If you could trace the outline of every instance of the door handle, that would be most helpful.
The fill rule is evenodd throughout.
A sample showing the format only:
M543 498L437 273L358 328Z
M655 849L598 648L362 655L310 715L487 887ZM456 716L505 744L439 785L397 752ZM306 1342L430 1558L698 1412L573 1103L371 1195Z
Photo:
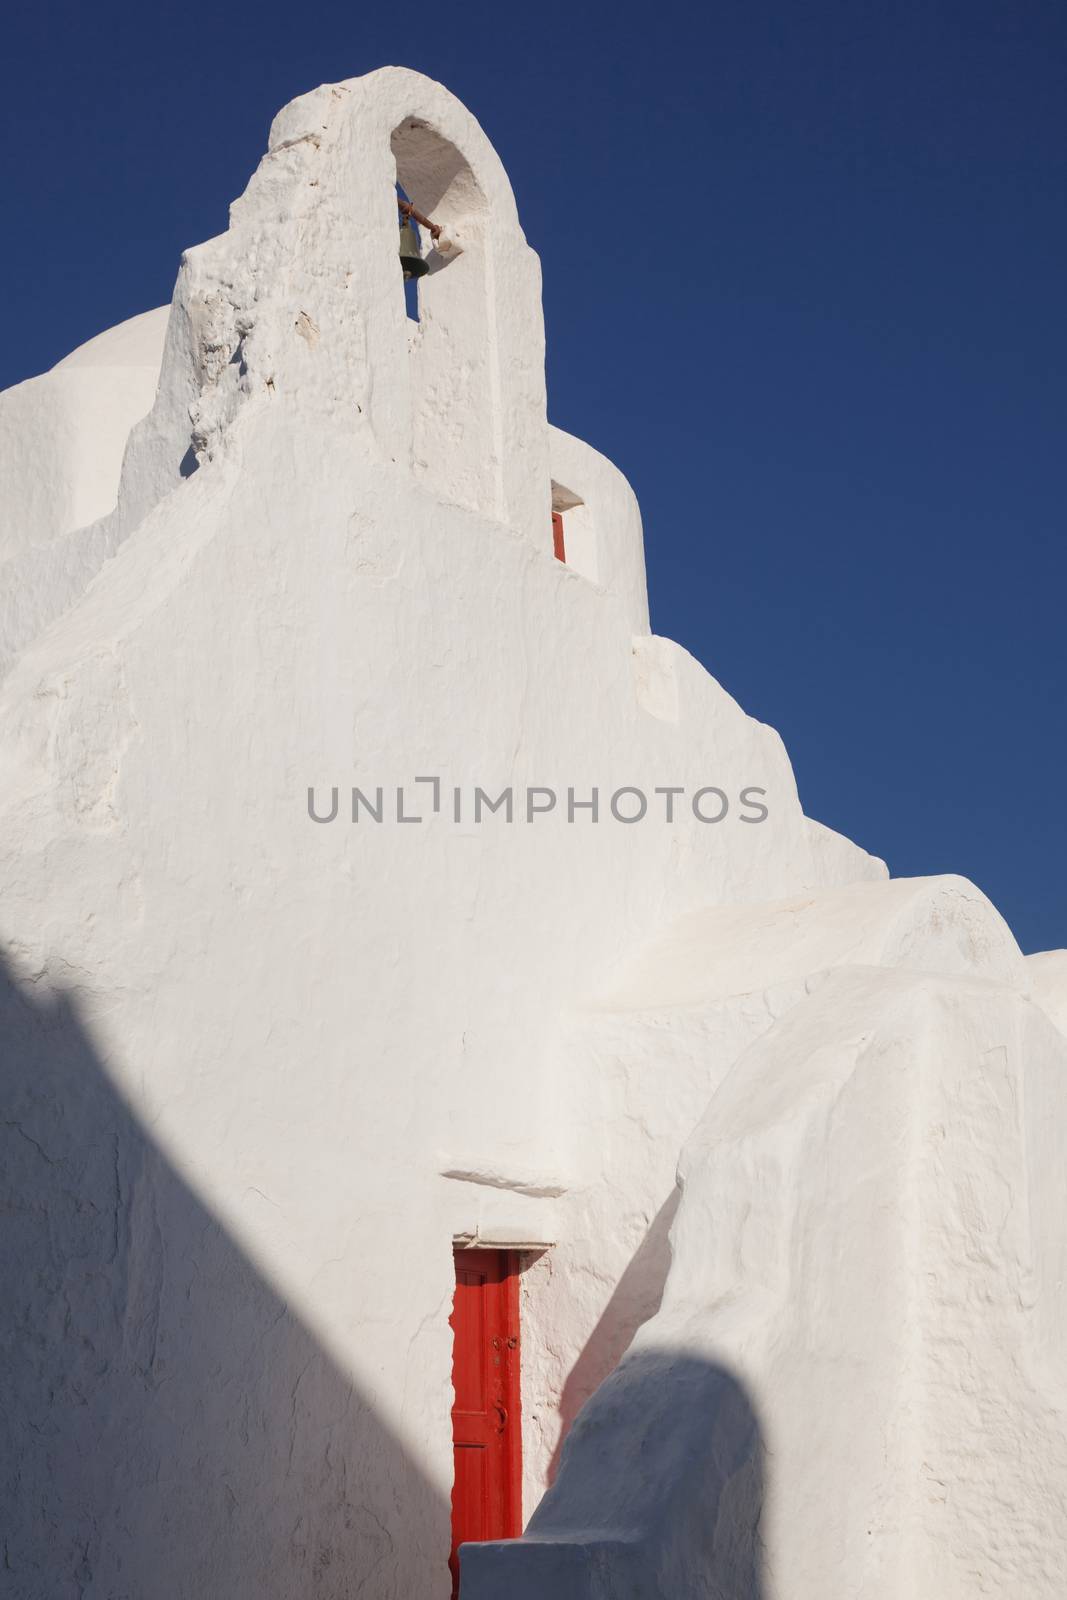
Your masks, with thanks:
M508 1420L508 1414L506 1408L498 1401L492 1402L493 1408L497 1413L499 1418L499 1425L496 1429L497 1434L503 1434Z

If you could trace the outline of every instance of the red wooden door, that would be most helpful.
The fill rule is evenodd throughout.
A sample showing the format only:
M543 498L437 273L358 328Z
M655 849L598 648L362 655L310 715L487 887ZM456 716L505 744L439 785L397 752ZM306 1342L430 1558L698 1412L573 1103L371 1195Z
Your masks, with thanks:
M553 543L555 557L562 562L566 562L563 518L561 513L552 512Z
M521 1440L517 1258L514 1252L478 1249L458 1249L455 1253L456 1285L451 1323L454 1339L453 1380L455 1399L453 1408L454 1472L451 1567L454 1599L459 1593L458 1547L463 1542L514 1537L521 1533Z

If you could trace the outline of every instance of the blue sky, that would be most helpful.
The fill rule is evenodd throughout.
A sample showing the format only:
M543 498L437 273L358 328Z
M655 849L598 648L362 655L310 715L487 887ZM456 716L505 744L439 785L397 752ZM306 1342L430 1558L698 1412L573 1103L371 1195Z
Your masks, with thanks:
M1060 0L849 0L623 5L342 4L80 5L43 1L7 15L2 90L5 231L0 386L42 370L93 333L169 298L181 248L218 233L261 153L272 114L300 91L393 62L443 80L478 116L509 169L527 236L543 258L551 419L595 443L626 471L643 504L654 627L693 651L751 713L777 726L789 747L806 810L887 858L895 875L960 871L994 898L1027 950L1067 944L1065 544L1067 13Z

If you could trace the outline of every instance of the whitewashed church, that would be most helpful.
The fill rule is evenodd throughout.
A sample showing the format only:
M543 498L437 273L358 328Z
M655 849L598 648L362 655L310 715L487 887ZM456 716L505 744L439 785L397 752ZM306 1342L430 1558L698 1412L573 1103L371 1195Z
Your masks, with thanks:
M890 881L882 863L802 814L785 748L680 647L650 633L639 508L616 467L547 422L539 271L501 164L471 115L437 83L391 68L304 95L285 108L226 233L184 254L171 306L132 318L0 398L1 1277L0 1592L17 1600L681 1600L1065 1600L1067 1580L1067 952L1025 958L993 905L959 877Z

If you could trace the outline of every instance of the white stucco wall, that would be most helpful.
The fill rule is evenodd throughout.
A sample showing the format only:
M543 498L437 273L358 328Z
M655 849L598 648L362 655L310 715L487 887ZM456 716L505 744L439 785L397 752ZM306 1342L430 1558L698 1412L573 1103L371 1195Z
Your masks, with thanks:
M150 410L155 396L169 307L141 314L85 343L47 372L0 394L0 426L10 443L0 457L0 498L6 510L0 529L0 559L6 562L26 548L37 547L107 514L116 504L123 454L132 426Z
M151 409L156 392L169 307L144 313L91 340L46 372L0 394L0 507L0 674L21 646L80 594L101 558L102 538L94 525L109 519L117 500L124 451L132 428Z
M7 1559L26 1595L156 1594L162 1570L174 1595L444 1597L451 1476L449 1309L454 1238L541 1248L524 1276L527 1501L532 1510L554 1468L562 1429L661 1301L678 1156L737 1061L806 996L817 971L859 963L1023 992L1030 982L1007 929L970 885L887 885L883 865L803 816L785 749L676 644L649 634L639 508L615 467L546 423L539 274L500 163L470 115L438 85L398 68L312 92L284 109L226 234L184 254L151 411L136 424L147 367L120 386L130 431L114 508L78 529L64 491L26 492L54 555L4 594L0 832L6 972L1 974L8 1196L16 1222L3 1241L16 1404L6 1418L20 1492L7 1511ZM421 284L418 329L408 323L396 258L395 180L444 227L455 249ZM596 561L584 575L553 559L550 514L553 481L583 501ZM56 451L55 483L74 482L77 468L30 408L17 414L18 438ZM474 787L515 793L515 817L472 816ZM649 816L630 825L611 815L610 796L624 788L648 795ZM383 792L383 821L351 820L351 787ZM721 822L698 821L691 797L714 786L730 801ZM526 789L555 791L555 809L526 821ZM766 820L744 821L743 789L761 791ZM600 818L566 808L598 789ZM671 824L662 788L681 791Z
M1063 1033L1067 1035L1067 952L1059 950L1038 953L1027 958L1034 999Z

